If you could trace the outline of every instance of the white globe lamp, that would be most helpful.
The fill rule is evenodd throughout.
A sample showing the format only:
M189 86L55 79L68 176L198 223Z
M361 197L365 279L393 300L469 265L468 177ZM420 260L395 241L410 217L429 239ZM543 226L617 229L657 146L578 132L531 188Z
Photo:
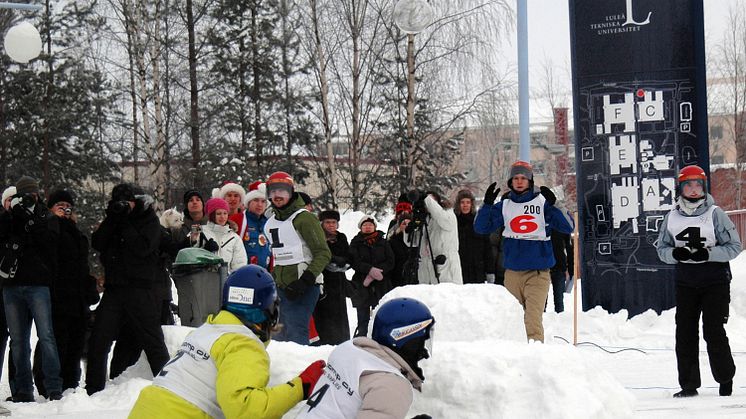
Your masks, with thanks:
M38 57L41 53L42 45L41 37L37 29L30 22L23 22L10 28L6 34L4 42L4 47L7 54L11 59L19 63L27 63L31 60Z

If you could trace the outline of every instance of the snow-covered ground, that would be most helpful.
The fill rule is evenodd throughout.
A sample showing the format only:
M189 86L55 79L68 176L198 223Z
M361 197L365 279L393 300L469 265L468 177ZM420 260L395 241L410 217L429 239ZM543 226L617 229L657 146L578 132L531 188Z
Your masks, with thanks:
M578 314L578 346L571 345L573 333L573 294L565 294L565 313L554 314L551 301L544 317L546 344L526 343L521 308L503 287L488 284L459 286L450 284L412 286L396 289L384 298L408 296L420 299L430 307L437 321L434 351L431 358L422 362L426 378L423 393L417 393L409 417L425 412L436 418L693 418L746 417L746 383L741 372L746 370L746 307L746 256L742 255L731 264L734 275L730 318L727 328L738 370L735 378L733 397L720 397L710 372L703 342L700 362L703 382L699 397L675 400L670 396L678 390L674 349L674 311L670 310L659 316L651 311L627 320L626 313L609 314L599 308ZM49 402L37 397L38 403L20 404L4 403L16 417L124 418L140 392L152 377L142 357L139 363L108 384L105 390L89 398L83 388L67 391L61 401ZM272 342L268 349L272 362L272 383L281 383L295 376L314 360L327 357L333 347L302 347L292 343ZM169 350L174 353L189 328L164 327ZM360 213L344 214L340 229L351 238L356 232ZM0 392L3 399L10 394L4 370ZM354 330L354 311L350 309L350 321ZM384 220L378 229L385 229L389 220ZM295 409L285 417L294 418Z

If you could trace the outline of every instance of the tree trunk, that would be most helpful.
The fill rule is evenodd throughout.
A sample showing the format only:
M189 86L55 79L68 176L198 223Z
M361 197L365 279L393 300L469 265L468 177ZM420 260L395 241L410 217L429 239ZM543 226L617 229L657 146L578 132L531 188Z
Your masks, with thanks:
M138 112L138 106L136 82L135 56L136 54L133 36L136 32L136 27L128 0L123 0L122 5L125 29L127 37L127 51L129 64L130 86L130 98L132 106L132 123L133 145L132 157L134 182L139 183L138 162L139 133Z
M353 44L352 77L352 134L350 152L350 171L351 183L352 205L354 211L359 210L361 204L360 199L359 161L361 150L359 150L360 138L361 89L360 85L361 69L360 58L361 54L360 39L362 29L360 24L362 19L358 18L358 3L353 1L351 15L351 35Z
M251 35L252 69L253 83L252 90L254 110L254 114L253 118L255 162L256 162L257 174L263 178L266 174L263 170L262 157L262 149L264 145L261 123L261 109L260 86L259 75L261 71L258 64L259 60L258 35L259 28L257 18L258 11L256 3L252 3L251 12Z
M188 39L189 44L188 51L188 55L190 86L190 119L189 123L192 145L191 144L192 159L191 163L192 179L192 186L196 188L201 186L201 178L199 166L201 158L200 155L200 136L198 96L196 47L195 32L195 26L193 10L193 0L186 0L187 23Z

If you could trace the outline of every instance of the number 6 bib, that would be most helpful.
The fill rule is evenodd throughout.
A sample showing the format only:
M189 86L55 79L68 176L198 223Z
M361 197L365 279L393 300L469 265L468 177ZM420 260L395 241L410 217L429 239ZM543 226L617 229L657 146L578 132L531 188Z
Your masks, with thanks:
M546 222L544 214L544 206L546 199L540 194L530 201L522 203L518 203L511 200L506 200L502 201L502 212L505 223L505 227L503 233L503 237L518 239L544 241L550 240L546 233Z

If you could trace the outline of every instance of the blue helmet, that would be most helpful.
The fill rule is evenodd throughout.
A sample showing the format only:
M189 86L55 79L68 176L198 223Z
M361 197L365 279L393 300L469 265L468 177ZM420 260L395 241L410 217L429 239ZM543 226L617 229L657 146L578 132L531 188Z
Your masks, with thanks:
M377 310L372 329L372 339L380 344L394 349L401 348L409 342L417 338L424 338L423 341L431 337L430 331L436 321L427 306L418 300L410 298L396 298L386 302Z
M222 307L238 317L246 326L253 325L268 326L262 328L268 330L275 326L279 316L278 297L275 283L271 274L261 266L255 265L247 265L236 270L229 275L223 288L222 301ZM264 337L260 336L263 340L268 340L269 336Z

